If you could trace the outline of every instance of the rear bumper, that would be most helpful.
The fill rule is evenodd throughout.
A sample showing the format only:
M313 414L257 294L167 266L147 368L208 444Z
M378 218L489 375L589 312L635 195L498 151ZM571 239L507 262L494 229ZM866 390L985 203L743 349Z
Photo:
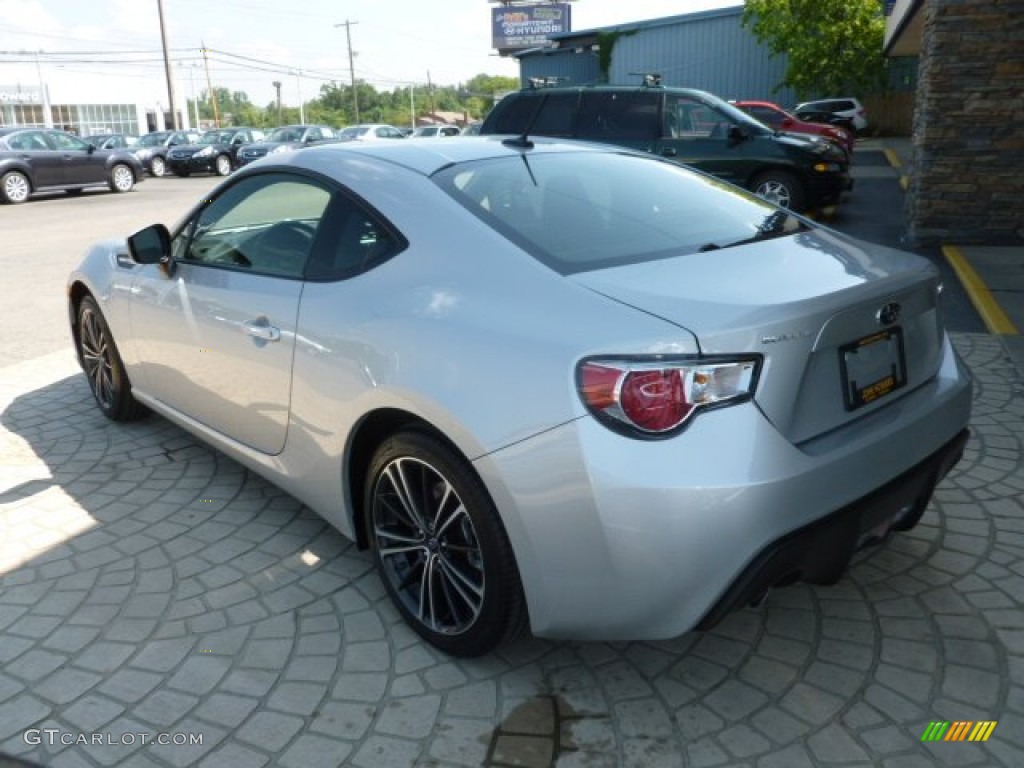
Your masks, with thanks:
M824 585L836 583L848 567L851 557L856 551L879 542L893 530L908 530L916 524L925 510L935 487L961 458L970 430L964 429L937 451L881 488L828 516L789 534L767 545L740 574L725 593L695 627L699 630L711 629L732 611L758 601L773 587L800 581Z
M807 206L812 209L825 206L833 205L838 203L843 192L853 188L853 180L848 171L837 173L819 173L815 172L807 175L807 191L808 195Z

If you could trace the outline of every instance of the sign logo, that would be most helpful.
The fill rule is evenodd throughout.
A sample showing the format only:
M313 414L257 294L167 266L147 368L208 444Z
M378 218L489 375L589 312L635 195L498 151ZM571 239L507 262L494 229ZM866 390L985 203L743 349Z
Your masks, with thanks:
M956 721L952 722L946 721L931 721L920 738L922 742L952 741L959 742L967 741L978 742L983 742L988 740L999 721Z
M891 325L895 323L900 319L902 306L896 302L889 302L881 307L876 316L877 320L883 325Z

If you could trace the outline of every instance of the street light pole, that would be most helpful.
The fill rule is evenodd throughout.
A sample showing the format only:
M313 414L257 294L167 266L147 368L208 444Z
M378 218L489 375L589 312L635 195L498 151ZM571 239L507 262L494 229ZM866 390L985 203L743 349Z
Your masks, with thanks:
M300 118L300 123L305 125L305 120L304 107L301 86L301 70L295 72L299 102Z
M157 0L162 45L169 101L172 118L172 125L175 130L180 129L179 117L177 112L175 98L171 65L169 56L164 16L162 0Z
M282 120L281 91L282 83L279 81L273 81L272 84L276 90L277 118L277 122L280 124Z

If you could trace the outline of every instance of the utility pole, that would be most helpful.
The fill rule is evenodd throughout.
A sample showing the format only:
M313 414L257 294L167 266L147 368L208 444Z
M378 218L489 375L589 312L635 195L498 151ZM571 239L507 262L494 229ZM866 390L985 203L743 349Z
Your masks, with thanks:
M299 101L299 106L300 116L299 121L301 124L305 124L304 106L301 87L301 70L297 70L295 73L296 77L297 89Z
M357 91L356 86L356 79L354 69L354 56L352 48L350 31L351 25L357 24L357 22L347 20L343 23L333 25L339 27L344 26L346 29L349 63L350 63L350 75L353 101L354 117L354 123L360 123Z
M282 85L281 81L273 81L272 84L276 90L277 119L279 125L282 121L282 119L281 89Z
M219 129L220 125L219 109L215 93L212 84L210 73L208 55L208 49L205 48L205 43L203 42L201 51L202 51L209 94L214 116L214 127Z
M430 113L433 116L435 112L434 91L429 70L427 72L428 100Z
M162 45L170 109L172 117L172 125L175 130L180 129L180 123L176 105L173 83L172 70L169 56L162 0L157 0L158 11Z
M51 104L50 104L47 85L43 78L40 60L40 55L44 51L38 50L35 54L35 62L36 66L43 112L43 121L46 128L54 128Z

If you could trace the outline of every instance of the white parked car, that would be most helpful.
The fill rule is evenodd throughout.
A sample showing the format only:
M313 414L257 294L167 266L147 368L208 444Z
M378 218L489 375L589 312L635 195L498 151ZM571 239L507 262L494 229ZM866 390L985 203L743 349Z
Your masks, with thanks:
M810 119L807 115L832 114L846 121L858 132L865 130L868 126L867 114L865 109L858 99L851 97L841 97L804 102L796 106L792 111L801 119Z

